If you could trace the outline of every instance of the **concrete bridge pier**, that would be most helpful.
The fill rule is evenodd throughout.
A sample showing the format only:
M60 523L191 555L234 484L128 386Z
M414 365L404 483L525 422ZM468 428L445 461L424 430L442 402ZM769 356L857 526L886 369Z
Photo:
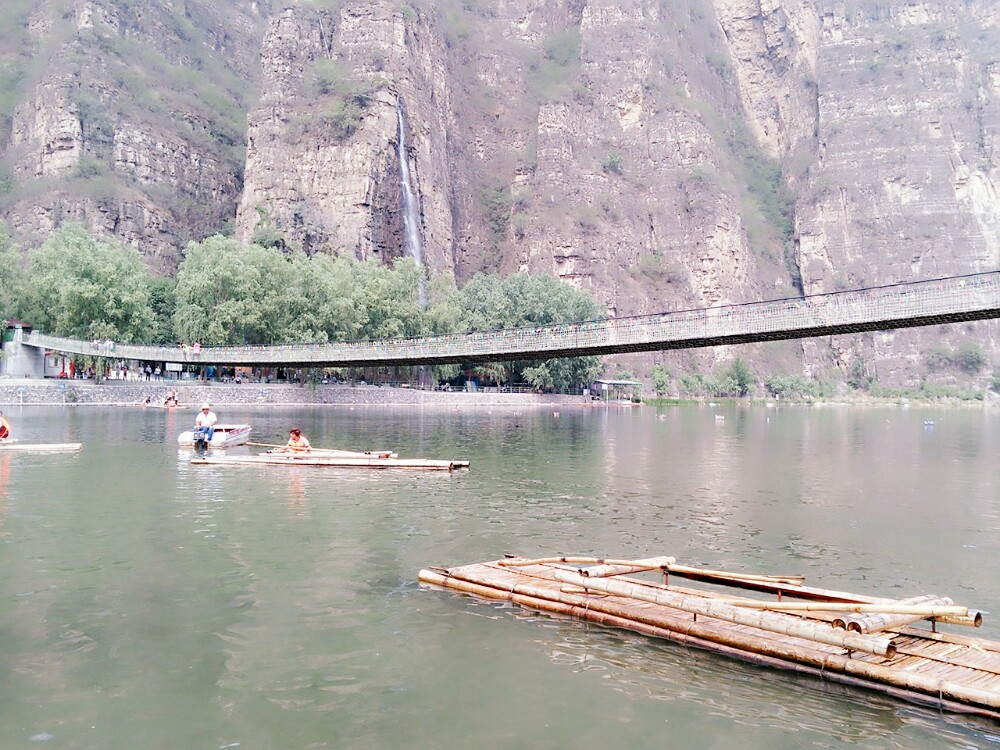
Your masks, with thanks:
M44 349L23 343L24 337L24 329L20 326L15 326L12 330L11 341L4 340L2 347L2 357L0 357L0 377L17 378L44 378Z

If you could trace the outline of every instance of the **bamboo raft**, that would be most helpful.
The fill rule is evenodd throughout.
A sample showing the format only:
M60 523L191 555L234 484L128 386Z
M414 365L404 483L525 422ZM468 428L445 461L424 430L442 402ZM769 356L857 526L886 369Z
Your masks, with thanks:
M192 459L191 464L212 465L273 465L303 467L356 468L377 469L395 469L433 471L451 471L458 468L469 468L470 461L369 457L361 455L349 456L306 453L294 454L268 453L250 456L205 456Z
M1000 720L1000 642L937 631L937 623L979 627L983 613L956 605L950 598L928 595L896 600L807 587L802 577L740 574L682 566L669 556L634 561L563 557L532 559L509 556L504 559L449 568L430 568L419 571L420 582L489 599L509 601L530 609L578 618L710 650L746 661L817 676L827 680L882 692L897 698L943 710ZM677 585L676 578L713 584L713 590ZM768 599L746 596L748 591L771 595ZM911 626L921 620L930 620L931 628ZM659 580L635 576L653 571ZM741 590L738 596L718 588Z
M68 452L80 450L83 445L80 443L67 443L37 444L20 443L15 440L0 440L0 451L48 452Z

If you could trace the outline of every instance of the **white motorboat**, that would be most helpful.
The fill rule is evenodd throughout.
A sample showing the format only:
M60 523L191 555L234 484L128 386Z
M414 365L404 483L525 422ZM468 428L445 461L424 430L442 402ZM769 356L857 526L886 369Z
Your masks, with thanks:
M210 447L215 448L227 448L242 445L248 442L252 429L249 424L224 424L220 423L215 425L214 432ZM194 447L194 430L188 430L178 435L178 442L181 447Z

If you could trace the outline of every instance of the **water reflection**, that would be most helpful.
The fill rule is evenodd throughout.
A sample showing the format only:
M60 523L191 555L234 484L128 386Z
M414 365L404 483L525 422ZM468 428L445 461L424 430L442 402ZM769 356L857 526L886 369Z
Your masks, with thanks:
M287 408L227 407L225 419L253 423L255 440L277 443L294 421L321 447L396 449L401 455L471 459L471 470L450 474L195 466L175 442L192 415L158 409L24 408L18 425L48 440L83 441L79 457L0 456L0 670L0 747L17 747L43 735L70 747L123 747L159 744L181 747L471 747L662 747L665 742L720 748L839 746L929 748L983 746L996 741L972 722L954 721L863 692L740 664L719 656L417 587L417 570L518 554L671 555L688 564L763 573L805 574L813 585L879 594L941 593L990 611L1000 611L998 517L1000 513L1000 430L994 412L848 409L689 407L653 410L509 410ZM580 722L599 706L602 722ZM999 637L990 619L978 634Z

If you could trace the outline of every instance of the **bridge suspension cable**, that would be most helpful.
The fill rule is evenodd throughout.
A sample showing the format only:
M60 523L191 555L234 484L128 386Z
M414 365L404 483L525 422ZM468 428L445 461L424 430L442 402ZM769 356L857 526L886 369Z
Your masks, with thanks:
M308 344L208 347L195 354L190 348L79 341L32 332L23 343L63 353L154 362L233 366L362 367L524 360L705 347L944 324L1000 317L1000 271L795 298L667 312L631 317L462 334L441 334L412 338Z

